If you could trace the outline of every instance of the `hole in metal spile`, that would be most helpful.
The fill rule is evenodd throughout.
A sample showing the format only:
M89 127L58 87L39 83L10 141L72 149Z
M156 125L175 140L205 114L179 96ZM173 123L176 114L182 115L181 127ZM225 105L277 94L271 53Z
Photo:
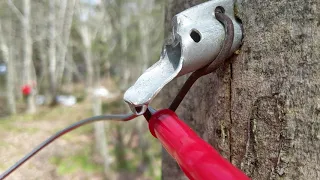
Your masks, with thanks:
M221 13L225 13L225 9L221 6L217 6L215 9L215 12Z
M142 106L138 106L140 107L135 107L136 112L138 113L142 111Z
M138 106L134 107L135 113L137 115L141 115L145 113L147 109L148 106L146 105L140 105L142 106Z
M190 36L194 41L194 42L198 43L199 41L200 43L201 37L200 31L199 33L198 31L193 29L190 34Z

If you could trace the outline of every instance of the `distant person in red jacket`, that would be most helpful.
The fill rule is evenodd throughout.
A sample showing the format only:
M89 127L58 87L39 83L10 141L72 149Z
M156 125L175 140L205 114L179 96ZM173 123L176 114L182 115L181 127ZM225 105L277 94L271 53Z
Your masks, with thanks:
M32 91L32 87L28 84L22 86L21 91L23 95L24 99L26 99L30 96Z

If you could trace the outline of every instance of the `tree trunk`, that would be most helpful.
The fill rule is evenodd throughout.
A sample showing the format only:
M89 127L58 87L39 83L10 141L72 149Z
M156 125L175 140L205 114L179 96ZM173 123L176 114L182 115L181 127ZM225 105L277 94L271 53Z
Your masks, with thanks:
M109 152L108 143L109 140L107 140L105 129L108 129L108 125L101 121L102 122L98 122L94 123L94 131L96 143L96 146L97 150L103 161L104 169L104 174L106 179L110 178L110 166L111 160ZM102 109L102 97L98 95L93 91L93 102L92 100L93 112L95 116L103 114ZM101 87L101 83L100 70L101 72L100 61L101 57L97 57L99 58L93 59L95 60L94 71L94 77L95 81L94 83L95 89Z
M64 84L67 85L68 85L70 93L71 92L73 92L73 69L70 64L72 63L73 59L73 49L74 48L70 47L67 53L66 58L66 72Z
M320 66L319 62L320 56L320 0L291 0L271 1L238 0L236 7L238 16L243 22L245 38L241 53L215 72L200 79L193 87L176 113L183 119L202 137L219 150L222 155L240 168L253 179L320 179L319 155L320 149ZM187 8L203 1L199 0L170 0L167 7L166 20L166 32L170 30L173 15ZM163 152L163 179L186 179L173 160L167 154ZM164 100L162 104L167 107L186 78L179 78L168 86L163 93Z
M41 63L41 74L39 79L40 79L41 86L40 88L40 92L45 95L46 99L46 103L50 103L51 102L47 100L53 97L50 95L50 91L49 68L48 55L46 50L45 41L40 41L37 48L39 52L39 56Z
M103 162L104 169L104 173L105 177L108 177L110 166L111 158L110 160L109 152L107 144L107 140L105 130L105 124L102 120L101 122L95 122L94 125L94 132L96 144L96 147L97 151L101 157ZM101 97L95 96L94 95L93 110L95 116L103 114L102 113L102 102Z
M2 56L3 60L6 62L7 66L6 85L6 92L7 102L10 114L16 114L17 111L16 106L16 100L14 91L15 89L15 67L14 60L12 57L12 46L14 45L8 45L8 44L4 37L4 32L3 34L1 23L2 23L0 20L0 49Z
M123 79L121 84L120 87L121 90L129 88L128 87L128 85L130 81L131 74L131 70L129 65L127 55L128 57L128 35L127 31L128 21L128 17L121 13L120 22L121 22L120 26L122 30L121 31L120 36L121 50L121 54L122 66L124 70L123 75ZM122 9L119 10L122 11Z
M56 104L57 86L56 69L57 65L56 54L56 29L56 25L55 10L56 12L55 3L57 1L52 0L50 1L49 2L49 47L48 51L49 57L49 69L50 89L50 101L49 101L52 105Z
M92 55L92 38L90 33L91 33L87 24L83 24L80 28L79 30L82 40L82 42L84 46L84 57L86 68L86 80L87 92L88 94L91 93L94 85L94 65Z
M10 50L11 52L8 52L11 54L6 55L8 56L7 67L8 70L6 83L7 89L7 95L6 93L8 105L10 114L16 114L17 112L16 103L16 99L14 91L15 87L15 71L16 71L15 67L15 63L13 58L12 58L12 48L10 48Z
M150 18L147 14L146 16L144 16L139 19L139 24L140 42L140 47L142 63L143 63L141 67L142 72L143 72L148 68L149 60L150 62L150 57L149 52L151 51L150 44L149 34L150 30L148 29L150 29L149 24L150 26ZM147 11L144 13L150 13L150 12L152 9L152 0L144 0L146 1L142 1L140 7L142 10L140 11Z
M31 35L30 18L31 4L30 0L23 0L23 9L22 30L23 44L23 48L24 76L24 83L32 86L36 86L36 83L33 79L32 73L33 71L32 69L34 68L32 58L32 42ZM28 110L26 110L30 113L35 113L36 109L35 100L35 96L36 94L34 88L31 94L27 97Z
M57 66L57 86L59 87L62 81L63 76L66 68L66 60L67 52L69 44L69 41L73 19L74 12L76 0L70 0L66 2L65 3L64 8L60 8L62 9L66 9L64 11L62 19L64 19L65 20L60 22L62 23L60 23L63 28L61 28L61 32L62 32L61 36L58 50L59 50L58 56L60 60L59 62L59 66Z
M86 81L88 93L92 93L93 88L94 74L94 69L92 59L91 45L90 47L86 47L84 54L85 58L86 71L87 71L86 77Z

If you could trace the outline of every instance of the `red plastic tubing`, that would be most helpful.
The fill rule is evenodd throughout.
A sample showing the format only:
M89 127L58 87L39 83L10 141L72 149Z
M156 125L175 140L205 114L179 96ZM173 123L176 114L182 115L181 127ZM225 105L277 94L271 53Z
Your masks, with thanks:
M173 111L166 109L155 112L149 121L149 129L152 135L158 139L167 151L177 162L183 171L190 180L249 180L249 178L242 172L225 159L211 146L197 135L188 125L178 118L178 117Z

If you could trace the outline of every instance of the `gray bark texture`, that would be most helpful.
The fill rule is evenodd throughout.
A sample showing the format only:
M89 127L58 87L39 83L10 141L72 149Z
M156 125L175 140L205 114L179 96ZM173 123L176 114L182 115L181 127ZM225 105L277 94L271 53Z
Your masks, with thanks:
M216 148L219 152L253 179L320 179L320 56L320 0L238 0L236 4L236 14L242 21L244 29L244 42L240 53L215 72L200 79L192 88L177 111L178 115L183 119L202 137ZM166 9L166 32L171 31L171 19L173 15L185 9L204 1L202 0L169 0ZM176 164L168 154L164 152L162 172L165 180L175 180L186 179ZM168 85L162 93L163 100L162 105L167 107L187 77L182 77Z

